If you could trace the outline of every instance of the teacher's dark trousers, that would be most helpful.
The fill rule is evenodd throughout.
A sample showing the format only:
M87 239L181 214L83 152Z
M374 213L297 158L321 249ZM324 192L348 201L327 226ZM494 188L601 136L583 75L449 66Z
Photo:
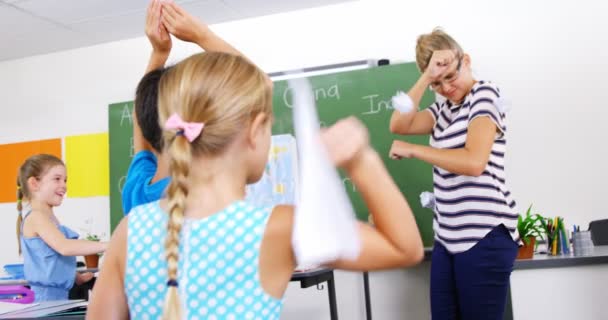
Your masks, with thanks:
M435 241L431 264L431 311L433 320L502 320L505 306L509 280L517 254L518 246L512 239L507 229L502 224L496 227L474 246L466 252L452 254L441 244Z

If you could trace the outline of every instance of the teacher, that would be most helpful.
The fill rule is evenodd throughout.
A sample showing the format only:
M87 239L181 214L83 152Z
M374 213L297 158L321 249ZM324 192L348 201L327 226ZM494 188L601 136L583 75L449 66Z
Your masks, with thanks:
M435 29L431 33L419 36L416 47L416 60L421 76L407 94L401 93L393 98L394 111L390 123L391 132L403 135L430 134L430 146L417 145L398 140L394 141L390 151L391 159L416 158L433 165L433 176L435 201L433 226L435 235L431 269L431 307L432 319L502 319L510 276L517 253L519 240L516 226L517 220L516 205L506 184L505 170L506 136L506 116L502 107L500 90L493 82L474 79L471 70L471 59L453 38L440 29ZM418 105L427 87L446 99L436 103L419 112Z

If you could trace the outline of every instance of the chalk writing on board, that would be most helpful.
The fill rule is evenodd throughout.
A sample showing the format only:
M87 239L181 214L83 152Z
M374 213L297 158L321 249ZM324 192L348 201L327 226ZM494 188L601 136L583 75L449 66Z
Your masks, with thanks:
M123 125L124 120L128 121L128 125L132 125L132 120L133 122L132 116L133 114L128 105L129 104L125 104L122 109L120 124L121 128Z
M334 84L327 87L321 87L313 89L314 91L315 100L318 101L322 99L331 99L340 100L340 90L338 85ZM288 108L292 108L292 100L291 89L289 86L283 93L283 102Z
M380 96L377 94L371 94L373 95L368 95L361 98L367 101L369 109L368 111L361 113L364 115L370 115L377 114L385 110L389 111L393 110L392 104L391 104L390 100L382 100L378 98Z
M133 157L135 152L134 147L134 138L132 137L130 138L130 142L129 153L131 158Z

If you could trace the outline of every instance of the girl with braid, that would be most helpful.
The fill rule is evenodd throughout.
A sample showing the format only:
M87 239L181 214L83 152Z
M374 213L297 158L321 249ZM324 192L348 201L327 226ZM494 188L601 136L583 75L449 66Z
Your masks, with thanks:
M159 119L164 128L164 143L169 157L171 178L166 197L158 201L136 207L124 218L115 231L88 310L87 319L279 319L283 295L296 265L291 240L294 216L294 206L256 207L245 201L245 186L260 179L266 166L271 138L272 114L272 87L264 73L243 57L227 53L208 52L191 56L166 72L161 78L159 88ZM423 257L422 242L411 209L386 170L380 157L369 145L367 129L353 117L339 121L324 132L321 138L335 164L347 173L363 196L375 222L375 228L363 223L358 224L362 251L355 261L338 260L327 264L331 268L351 270L372 270L410 266L418 263Z
M52 209L60 205L67 190L66 184L67 180L66 169L62 161L53 155L41 154L28 158L20 167L17 182L17 208L18 212L17 233L20 254L23 254L24 264L24 275L35 295L35 301L67 300L69 291L75 283L81 284L92 279L93 273L76 274L76 256L99 253L105 250L107 243L83 240L78 240L79 235L67 227L60 224ZM25 210L22 202L26 202Z

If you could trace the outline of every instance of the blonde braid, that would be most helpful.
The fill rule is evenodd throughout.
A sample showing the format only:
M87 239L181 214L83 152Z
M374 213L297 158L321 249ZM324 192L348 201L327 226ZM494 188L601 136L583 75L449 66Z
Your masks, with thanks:
M184 219L185 204L188 193L187 180L191 163L191 147L186 138L178 134L174 139L170 145L168 151L171 156L170 164L171 180L167 190L169 215L165 245L165 251L168 267L168 289L162 319L165 320L174 320L181 319L182 312L178 289L178 274L179 244L180 234Z

